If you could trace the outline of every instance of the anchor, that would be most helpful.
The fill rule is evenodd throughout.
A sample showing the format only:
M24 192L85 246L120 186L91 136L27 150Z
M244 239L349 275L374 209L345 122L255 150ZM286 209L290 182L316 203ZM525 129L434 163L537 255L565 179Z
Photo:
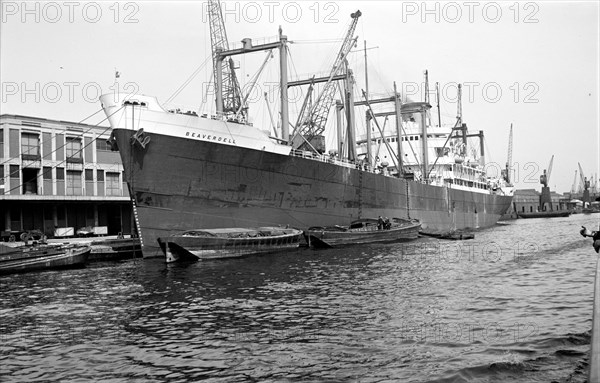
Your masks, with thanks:
M109 138L109 139L106 140L107 145L109 146L111 151L118 151L118 147L116 139L113 132Z
M144 128L140 128L131 138L131 144L133 145L138 144L144 150L151 140L151 136L145 136L143 129Z

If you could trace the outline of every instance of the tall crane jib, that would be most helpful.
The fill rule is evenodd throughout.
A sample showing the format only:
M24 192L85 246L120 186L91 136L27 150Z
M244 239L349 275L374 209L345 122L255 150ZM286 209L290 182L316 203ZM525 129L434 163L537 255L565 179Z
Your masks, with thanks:
M547 187L550 182L550 175L551 177L553 163L554 155L551 158L547 171L545 169L542 175L540 177L540 183L545 187Z
M333 104L336 88L333 78L334 77L343 73L345 60L350 51L356 42L356 38L353 37L359 17L363 14L358 10L351 14L352 21L343 42L332 68L329 77L317 99L310 108L306 108L303 113L299 118L295 131L304 137L304 140L299 141L298 147L304 146L304 142L310 142L314 138L322 134L325 129L325 127L330 109Z
M220 56L220 53L229 49L229 47L222 11L221 5L219 0L209 0L206 5L209 18L212 51L214 80L216 82L220 80L222 85L222 112L224 115L232 118L237 115L237 118L245 121L247 118L247 110L242 105L241 88L237 79L232 58L224 58ZM217 101L217 110L219 109L218 100Z
M580 185L581 189L580 191L584 191L589 190L590 186L590 181L585 176L582 168L580 164L581 163L578 163L578 167L579 167L581 183Z

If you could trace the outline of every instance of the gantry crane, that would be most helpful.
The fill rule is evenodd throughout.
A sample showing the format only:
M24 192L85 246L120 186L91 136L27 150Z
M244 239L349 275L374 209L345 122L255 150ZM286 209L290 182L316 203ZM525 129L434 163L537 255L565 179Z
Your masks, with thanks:
M304 140L309 143L315 137L321 135L324 131L330 109L333 104L336 87L333 78L343 73L346 58L357 39L353 37L361 12L358 10L350 15L352 19L350 26L334 63L328 79L318 97L311 107L304 108L302 113L299 117L295 130L295 135L301 134L305 139L299 142L298 147L304 146Z

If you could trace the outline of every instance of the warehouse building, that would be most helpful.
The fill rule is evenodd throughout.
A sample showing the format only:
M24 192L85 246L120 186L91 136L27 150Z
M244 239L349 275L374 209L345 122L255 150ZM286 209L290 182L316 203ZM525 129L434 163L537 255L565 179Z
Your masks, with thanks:
M124 181L123 169L118 152L113 152L106 142L110 133L110 127L91 125L33 117L3 114L0 119L0 230L4 241L28 231L40 231L50 238L77 235L78 230L85 227L90 228L97 234L131 234L134 227L131 203L127 185Z

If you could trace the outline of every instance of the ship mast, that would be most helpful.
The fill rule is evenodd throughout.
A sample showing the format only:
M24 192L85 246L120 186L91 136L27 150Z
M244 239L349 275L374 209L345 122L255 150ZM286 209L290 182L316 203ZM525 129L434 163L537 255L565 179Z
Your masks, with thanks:
M371 114L369 110L366 111L366 131L367 147L366 160L370 170L372 163L371 144L372 140L371 133L371 126L370 124ZM365 73L365 91L367 100L369 97L369 89L367 59L367 47L366 40L364 40L364 51ZM384 137L381 138L384 139Z
M438 126L440 127L442 126L441 119L440 102L439 83L440 82L436 82L436 96L437 106L438 122Z
M425 86L424 101L425 103L429 104L429 83L428 70L425 70L424 73L424 80Z
M215 79L216 105L218 115L224 116L229 120L243 123L247 122L247 106L242 103L240 87L234 72L233 61L230 56L250 53L260 51L267 51L278 48L280 59L281 136L282 141L289 142L288 93L287 64L287 36L283 35L281 27L279 29L278 41L254 46L251 39L247 38L242 40L242 47L230 50L227 40L220 4L218 0L208 0L208 11L210 20L211 38Z
M462 137L462 142L463 146L460 155L466 158L467 150L467 125L463 123L462 108L462 85L458 83L457 110L457 121L455 130L460 130Z
M509 141L508 150L507 161L505 171L506 172L505 177L507 184L510 184L511 180L511 176L510 173L512 165L513 142L513 124L511 123L510 131L509 136Z

